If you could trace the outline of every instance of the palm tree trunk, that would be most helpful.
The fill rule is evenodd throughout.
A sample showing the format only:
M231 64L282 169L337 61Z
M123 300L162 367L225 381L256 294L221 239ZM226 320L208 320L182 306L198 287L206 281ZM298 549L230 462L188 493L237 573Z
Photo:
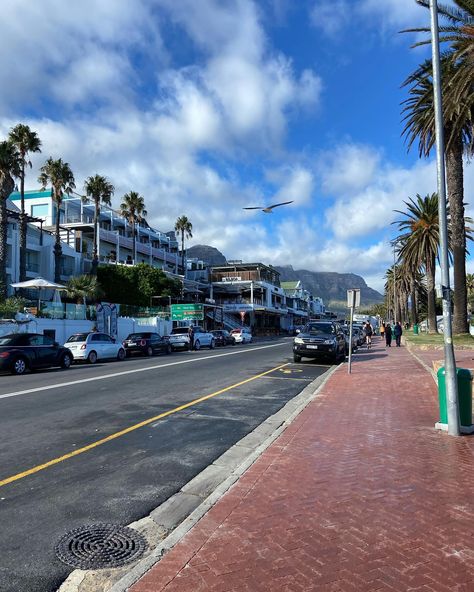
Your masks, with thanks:
M435 281L435 257L428 257L426 264L427 291L428 303L428 333L437 333L436 310Z
M184 231L183 229L181 233L182 251L182 263L183 273L183 277L185 277L185 261L184 242Z
M446 167L447 187L450 210L451 243L453 255L454 289L454 295L453 334L468 333L467 307L466 266L465 267L466 248L463 178L463 149L462 138L458 137L446 152Z
M410 280L411 303L411 320L413 325L418 323L417 299L415 284L415 281L413 277Z
M133 220L132 223L132 238L133 242L132 247L133 251L132 256L133 260L133 264L137 263L136 262L136 246L135 227L135 220Z
M91 269L91 275L97 275L98 259L98 251L97 247L98 231L97 227L99 216L99 205L97 201L95 203L94 219L93 226L94 224L93 233L93 255Z
M25 159L23 154L22 156L20 184L21 205L21 209L19 217L19 245L20 249L19 258L19 277L20 281L26 281L26 249L27 227L25 208L24 190L25 168Z
M14 188L14 182L10 175L5 175L0 186L0 298L3 299L7 297L7 276L6 272L7 264L7 257L8 253L7 248L8 218L6 204L6 198L10 195Z
M55 199L54 201L56 205L55 235L54 255L55 261L55 267L54 280L56 283L60 283L60 269L62 250L60 242L60 204L59 200Z

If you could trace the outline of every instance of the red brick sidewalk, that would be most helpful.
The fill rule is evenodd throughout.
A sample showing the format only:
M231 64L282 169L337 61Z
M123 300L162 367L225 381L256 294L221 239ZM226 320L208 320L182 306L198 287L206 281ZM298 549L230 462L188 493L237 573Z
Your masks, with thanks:
M134 592L271 591L370 592L374 591L469 592L474 591L474 437L454 438L433 429L437 419L436 388L431 376L402 348L384 349L378 339L372 350L355 357L352 376L347 375L345 365L339 368L318 396L231 489L179 543L130 590Z

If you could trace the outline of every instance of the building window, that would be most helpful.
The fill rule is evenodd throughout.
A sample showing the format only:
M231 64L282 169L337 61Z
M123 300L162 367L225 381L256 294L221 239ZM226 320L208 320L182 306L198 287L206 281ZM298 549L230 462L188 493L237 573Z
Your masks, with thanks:
M49 205L45 203L46 204L42 204L32 205L31 215L34 217L42 218L46 218L48 216L49 210Z

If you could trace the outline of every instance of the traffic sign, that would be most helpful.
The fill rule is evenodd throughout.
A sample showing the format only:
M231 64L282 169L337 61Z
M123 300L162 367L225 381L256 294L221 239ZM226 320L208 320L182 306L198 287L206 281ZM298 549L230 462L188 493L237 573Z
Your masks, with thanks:
M204 319L204 309L202 304L176 304L171 306L171 318L173 321L188 320L192 320L192 321Z

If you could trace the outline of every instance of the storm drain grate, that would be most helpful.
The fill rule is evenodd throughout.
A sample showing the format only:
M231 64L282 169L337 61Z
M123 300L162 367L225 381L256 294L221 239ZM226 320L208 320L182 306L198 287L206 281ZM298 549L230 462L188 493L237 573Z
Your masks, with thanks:
M70 566L86 570L121 566L136 560L142 555L147 545L143 536L131 528L110 524L94 524L77 528L69 532L60 539L55 548L56 555L63 562Z

